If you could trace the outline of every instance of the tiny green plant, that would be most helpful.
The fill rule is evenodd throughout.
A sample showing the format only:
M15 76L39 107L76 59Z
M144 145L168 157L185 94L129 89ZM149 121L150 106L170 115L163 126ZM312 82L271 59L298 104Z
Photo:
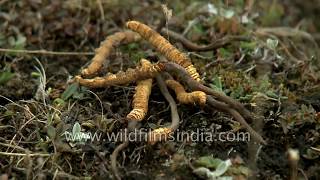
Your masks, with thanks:
M201 166L197 168L192 171L199 176L209 179L216 180L231 180L234 179L230 176L224 176L224 175L232 164L230 159L228 159L224 161L220 159L214 158L211 156L200 157L196 162L196 163ZM210 170L210 169L214 169L215 170Z
M11 69L9 67L5 67L1 72L0 70L0 85L6 84L7 82L13 78L15 74L12 72L11 73Z
M87 140L91 138L89 134L81 131L81 125L77 122L73 125L72 132L70 132L66 131L62 134L65 135L66 140L71 143L82 144L87 141Z

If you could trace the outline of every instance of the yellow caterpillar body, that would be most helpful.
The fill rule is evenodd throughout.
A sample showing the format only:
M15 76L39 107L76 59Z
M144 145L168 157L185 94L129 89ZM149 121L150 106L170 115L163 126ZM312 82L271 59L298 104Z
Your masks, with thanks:
M164 64L160 63L156 63L158 64L153 64L149 66L146 66L138 67L134 69L129 68L127 71L123 72L119 72L115 74L111 74L111 73L108 74L104 77L98 77L91 79L85 79L80 76L75 76L75 81L79 83L81 85L93 88L106 87L110 86L127 84L133 82L135 82L139 80L147 79L155 77L158 73L164 70Z
M173 131L172 129L168 127L163 127L165 128L159 128L152 131L148 134L148 143L152 145L156 143L156 142L163 141L167 141L168 137Z
M131 120L139 121L143 120L148 111L148 105L149 97L151 93L152 83L152 78L149 79L138 81L137 85L135 89L136 91L133 98L133 109L127 116L128 119ZM149 68L151 67L151 63L148 60L142 59L141 62L142 67Z
M142 38L141 37L140 35L134 32L130 31L126 31L122 32L118 32L107 37L100 45L100 47L95 50L95 55L92 60L91 64L86 68L82 70L81 74L84 76L89 76L94 74L98 72L101 68L105 60L111 53L114 47L118 46L122 43L125 44L138 41Z
M128 21L126 25L128 28L138 33L151 44L162 54L169 60L178 64L185 68L193 79L200 81L200 76L188 57L183 53L181 52L176 48L168 41L158 33L146 25L137 21Z
M206 95L204 92L200 91L194 91L190 93L187 93L182 85L178 82L174 80L166 80L166 83L169 88L175 91L178 101L184 104L194 104L205 105L206 101Z

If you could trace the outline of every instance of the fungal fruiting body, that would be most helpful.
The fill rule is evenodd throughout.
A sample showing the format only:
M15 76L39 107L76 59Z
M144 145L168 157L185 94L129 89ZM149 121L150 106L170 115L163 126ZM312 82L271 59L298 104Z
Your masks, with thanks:
M133 82L137 82L135 81L142 80L152 78L156 76L159 72L163 71L165 67L163 63L158 63L156 64L152 64L149 66L141 66L134 69L129 68L127 71L123 72L119 72L115 74L111 74L111 73L108 74L104 77L98 77L91 79L85 79L80 76L75 76L75 81L79 83L80 85L87 86L93 88L98 88L110 86L127 84Z
M148 143L152 145L156 143L156 142L163 141L167 141L168 139L170 134L173 133L173 129L172 129L168 127L163 127L165 128L159 128L152 131L148 133Z
M121 44L127 44L133 42L139 41L142 37L140 35L134 32L130 31L125 31L123 32L118 32L114 34L107 37L100 45L100 47L95 50L95 55L92 60L91 64L86 68L82 70L81 74L84 76L89 76L94 74L98 72L101 68L105 60L111 53L113 49Z
M139 121L143 120L148 111L148 105L149 97L151 93L152 83L152 78L144 80L142 80L138 81L135 90L136 91L133 97L133 109L127 116L128 119L131 120ZM142 59L140 63L141 63L142 67L146 68L150 68L152 65L148 60Z
M187 104L198 104L202 106L205 105L206 101L206 93L205 93L201 91L194 91L190 93L187 93L182 85L178 82L174 80L170 79L165 81L167 82L166 83L169 88L175 91L177 98L180 103Z
M188 57L183 53L181 52L176 48L168 41L158 33L146 25L137 21L130 21L126 24L129 29L130 29L138 33L145 39L149 42L162 54L170 61L174 62L180 65L186 69L192 78L198 81L200 81L200 76Z

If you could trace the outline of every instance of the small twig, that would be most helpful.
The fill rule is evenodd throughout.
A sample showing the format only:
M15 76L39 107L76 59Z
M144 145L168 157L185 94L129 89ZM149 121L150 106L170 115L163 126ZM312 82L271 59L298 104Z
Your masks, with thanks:
M0 142L0 145L3 146L13 148L13 149L17 149L21 151L25 151L27 150L19 146L15 145L8 144Z
M103 6L101 0L97 0L97 4L99 8L101 16L101 20L104 21L105 21L105 18Z
M111 161L111 165L112 171L116 179L121 180L117 166L117 157L119 153L120 152L124 149L129 145L129 141L127 139L126 137L126 139L122 144L118 145L111 155L110 157Z
M163 34L168 34L169 36L170 37L182 43L185 48L192 51L208 51L220 48L225 46L229 44L234 41L249 41L251 38L247 36L226 36L220 39L218 39L211 43L207 45L199 45L190 41L180 34L170 30L164 29L162 29L161 32Z
M92 52L58 52L54 51L40 50L22 50L10 49L0 48L0 52L7 53L17 53L34 54L51 55L58 55L75 56L84 56L93 55L96 53Z
M51 154L37 153L30 154L22 153L14 153L4 152L0 152L0 155L11 156L39 156L46 157L51 156Z
M277 36L286 37L301 37L307 39L311 41L314 41L314 39L310 33L297 29L289 27L265 27L263 28L259 28L254 32L258 35L265 35L272 34Z
M165 17L164 17L160 19L160 21L155 30L160 33L162 28L164 28L168 22L167 21Z
M0 5L2 5L10 0L2 0L1 2L0 0Z
M303 176L305 180L308 180L308 176L306 174L303 169L299 168L298 169L298 170Z
M211 106L215 108L228 113L232 115L239 123L245 127L247 131L251 134L256 141L263 144L267 144L265 140L253 129L252 128L243 118L237 111L231 108L227 105L222 102L220 102L216 100L210 96L207 96L207 103Z
M265 28L258 28L255 32L256 35L260 35L262 36L269 35L273 35L283 37L301 37L301 38L309 40L317 50L319 47L313 36L309 33L295 28L287 27L272 27L267 28L267 27ZM316 50L316 55L319 59L320 56L320 53L317 51Z
M128 146L129 144L128 137L124 138L124 142L117 146L113 152L110 157L111 161L111 169L113 174L116 179L121 180L117 166L117 157L119 153L120 152ZM128 126L128 131L130 132L134 130L135 130L137 123L136 121L129 121Z
M309 148L315 151L320 152L320 148L311 147Z

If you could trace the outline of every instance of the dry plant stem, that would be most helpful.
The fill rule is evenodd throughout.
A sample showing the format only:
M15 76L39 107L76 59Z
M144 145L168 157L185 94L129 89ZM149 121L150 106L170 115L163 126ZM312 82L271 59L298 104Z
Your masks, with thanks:
M178 101L184 104L200 104L198 105L204 106L206 102L206 95L204 92L200 91L194 91L190 93L187 93L182 85L178 82L172 79L170 79L165 81L166 85L171 89L175 91Z
M263 97L257 97L259 98L255 98L254 103L255 101L256 105L257 106L253 107L253 121L252 126L254 130L258 133L261 133L264 125L264 114L268 109L268 104L269 104L265 98ZM257 161L260 145L255 142L257 141L250 141L248 144L248 159L249 165L252 170L256 170L257 168Z
M157 49L157 51L164 55L168 60L176 63L180 65L185 68L192 78L198 81L200 81L200 76L188 57L183 53L181 52L176 48L168 41L158 33L152 29L148 26L137 21L131 21L127 22L127 27L132 30L138 33L151 44Z
M263 36L268 35L273 35L283 37L300 37L309 40L318 50L319 48L319 47L313 36L307 32L295 28L285 27L266 27L264 28L258 28L255 32L255 34ZM319 51L316 51L316 55L318 59L320 58L320 54Z
M245 36L226 36L220 39L218 39L211 43L207 45L199 45L190 41L180 34L170 30L166 29L163 28L161 31L162 34L168 34L169 36L170 37L182 43L184 47L191 51L208 51L220 48L225 46L235 41L248 41L252 38Z
M119 174L119 171L117 167L117 157L119 153L120 152L124 149L129 145L129 141L127 140L125 141L116 147L116 148L113 152L110 157L111 161L111 166L113 174L114 175L116 179L120 180L121 178Z
M16 153L4 152L0 152L0 155L7 156L36 156L47 157L51 156L51 154L39 153L28 154L26 153Z
M100 47L95 50L95 55L92 60L91 64L86 68L82 70L81 74L84 76L89 76L94 74L98 72L101 68L105 60L111 53L113 49L121 44L125 44L133 42L135 42L141 39L141 38L137 33L130 31L125 31L123 32L118 32L114 34L109 36L101 43Z
M235 109L240 112L241 115L246 119L251 121L252 119L250 112L240 103L233 99L225 95L210 88L205 86L189 77L189 76L185 70L185 69L178 65L170 62L166 62L168 63L165 63L165 70L171 74L174 74L180 79L193 90L195 91L197 90L205 92L207 95L211 95L218 99L220 101L224 102L229 105L230 105L230 107Z
M169 127L159 128L152 131L148 136L148 142L153 145L154 144L159 141L164 140L166 140L167 136L171 133L178 129L180 120L177 109L177 106L174 99L173 98L170 94L164 81L160 74L156 76L158 86L159 86L161 92L165 98L169 103L170 108L171 112L172 123L171 124Z
M0 52L9 53L18 53L33 54L50 55L60 55L73 56L94 55L94 53L92 52L59 52L43 50L22 50L12 49L8 49L0 48Z
M135 89L136 91L133 97L133 109L127 116L128 119L131 120L139 121L143 120L148 111L148 105L149 97L151 93L152 83L152 78L149 79L138 81L137 85ZM148 60L142 59L141 61L142 67L146 67L151 66L151 64Z
M314 40L312 36L312 35L304 31L298 29L287 27L267 27L263 28L259 28L254 32L258 35L264 35L273 34L277 36L286 37L301 37L307 39L311 41L315 41Z
M163 71L164 67L163 63L159 63L146 67L138 67L134 69L128 69L127 71L123 72L119 72L116 74L109 74L104 77L98 77L91 79L85 79L80 76L76 76L75 79L76 82L79 82L79 84L85 86L93 88L98 88L111 86L127 84L141 80L152 78L159 72Z
M267 144L265 140L253 129L251 127L245 120L238 111L235 110L231 108L226 104L222 102L220 102L216 100L210 96L207 96L207 101L208 105L209 105L215 108L228 113L232 115L240 124L244 126L249 133L253 136L254 140L255 140L260 143L265 144L263 145Z

